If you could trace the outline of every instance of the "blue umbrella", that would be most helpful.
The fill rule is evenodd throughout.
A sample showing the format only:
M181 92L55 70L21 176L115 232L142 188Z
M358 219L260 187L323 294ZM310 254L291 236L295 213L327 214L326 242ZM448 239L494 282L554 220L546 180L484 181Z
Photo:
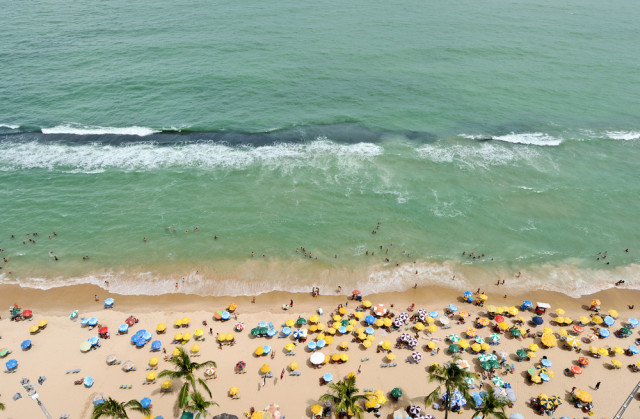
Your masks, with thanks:
M373 324L375 322L375 318L371 315L367 315L365 318L365 322L369 324Z
M297 339L302 337L303 333L301 329L295 329L293 332L293 337Z
M143 334L147 332L146 329L142 329L136 332L136 334L138 334L142 336Z
M21 347L24 351L25 350L30 348L32 344L31 340L26 340L21 343Z
M285 336L289 336L291 333L292 332L290 327L284 327L281 331L281 333Z
M93 402L94 406L97 406L105 403L105 402L104 398L101 397L100 399L96 400Z
M314 341L310 341L307 345L307 347L308 349L313 351L314 350L317 348L317 343Z
M154 351L159 351L161 348L161 341L157 340L154 340L151 345L151 349Z
M89 326L93 326L97 325L98 321L99 320L95 317L93 317L89 319L87 323Z
M341 326L338 328L338 332L342 334L348 333L347 332L347 330L345 326Z
M278 332L274 329L268 329L267 332L267 336L272 337L276 335L277 333Z
M221 314L221 319L224 320L229 320L230 316L230 313L227 311L223 311Z
M540 363L544 366L547 367L551 367L552 363L547 359L542 359Z
M142 407L147 408L151 405L151 399L147 397L144 398L140 400L140 405L141 403Z
M635 345L629 345L628 351L632 354L638 354L639 352L639 350L637 346Z
M129 326L126 324L121 324L118 330L119 333L123 333L123 334L128 332Z
M139 338L135 343L138 348L142 347L148 342L141 338Z
M97 345L99 341L99 338L95 336L90 336L92 337L88 338L88 342L93 346Z
M450 310L454 312L458 310L458 308L455 304L451 304L448 306Z
M610 316L606 316L603 321L604 321L604 324L610 327L611 326L615 323L615 320Z
M628 321L629 326L632 328L636 327L639 323L638 319L634 318L629 318Z
M365 329L365 333L369 335L373 335L374 333L374 329L370 327L369 327Z
M329 381L330 383L333 379L333 375L330 373L325 373L323 376L323 380L328 383Z
M538 316L534 316L532 319L532 321L535 325L539 325L543 324L544 321L543 321L542 317Z
M83 381L85 387L92 387L92 386L94 383L94 379L90 376L86 376Z
M526 310L531 309L533 305L531 301L529 300L524 300L521 306L521 310Z
M88 323L90 319L88 318L82 318L81 321L81 325L84 326L84 325L88 325Z
M7 361L5 365L8 370L12 370L16 368L18 366L18 362L16 359L12 359L8 361Z
M133 344L135 344L139 338L139 337L141 337L136 334L135 334L131 336L130 341Z
M104 305L107 306L112 306L114 303L114 299L112 298L108 298L104 301Z
M610 331L608 329L604 329L602 328L600 329L599 330L599 335L604 338L609 337L610 335Z
M465 291L463 295L464 295L465 298L469 298L473 297L473 293L470 291Z
M266 344L263 348L264 352L264 354L268 354L270 353L272 349L271 346L267 345Z
M323 339L321 339L317 341L317 346L318 348L322 348L326 346L326 341Z
M433 311L429 313L429 316L435 319L438 318L439 314L435 311Z
M147 332L144 332L141 336L144 340L149 341L152 337L151 333Z
M262 321L258 323L258 327L261 328L266 328L268 327L268 323L266 321Z
M546 374L541 372L540 377L542 380L542 381L546 382L550 381L550 377Z

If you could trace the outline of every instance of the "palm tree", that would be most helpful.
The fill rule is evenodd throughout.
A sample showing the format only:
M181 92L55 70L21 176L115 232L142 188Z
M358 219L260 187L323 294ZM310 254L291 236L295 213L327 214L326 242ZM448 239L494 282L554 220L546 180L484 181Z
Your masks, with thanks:
M206 390L210 397L213 395L203 379L194 377L194 371L211 366L216 367L216 363L212 360L201 363L192 362L189 356L182 348L179 348L179 354L171 358L169 362L174 365L174 370L164 370L159 373L158 377L168 377L172 379L182 379L186 380L179 393L178 400L178 406L183 409L186 406L189 393L189 383L194 393L196 390L196 381Z
M358 394L359 389L356 386L356 380L355 376L351 376L343 381L328 384L329 391L320 397L320 400L325 401L329 401L333 403L336 411L336 416L341 416L346 414L348 417L355 416L359 419L361 419L363 414L363 408L356 402L367 398L362 394Z
M437 365L432 366L429 375L429 382L436 382L439 384L437 388L425 398L425 404L430 405L437 401L441 396L442 389L441 386L444 386L446 396L446 402L445 419L448 419L448 413L450 408L452 395L454 394L454 390L459 390L465 398L469 398L468 389L467 385L464 380L469 377L475 378L476 374L467 371L458 367L455 362L461 357L454 357L452 361L444 364L443 366Z
M201 393L196 391L190 394L190 399L186 406L186 409L194 412L198 418L200 414L204 418L208 413L207 411L209 407L214 406L218 406L218 402L207 400L203 397Z
M131 400L127 402L119 402L109 397L104 403L94 406L91 419L107 418L118 419L128 419L129 417L126 411L128 409L139 412L147 416L151 415L151 409L143 407L138 400Z
M486 417L498 419L507 419L505 412L505 407L509 402L505 397L499 396L495 396L493 392L489 390L483 397L483 403L481 407L475 409L474 415L480 415L483 419Z
M5 406L4 404L0 402L0 411L1 411L5 410Z

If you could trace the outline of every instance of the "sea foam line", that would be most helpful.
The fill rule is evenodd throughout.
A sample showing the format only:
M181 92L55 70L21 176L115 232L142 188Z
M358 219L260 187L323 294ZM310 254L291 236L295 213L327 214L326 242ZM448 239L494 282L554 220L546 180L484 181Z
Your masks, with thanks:
M45 134L60 134L83 135L118 135L147 136L160 131L151 128L135 126L127 127L113 127L91 126L73 123L64 124L49 128L42 128L41 131Z

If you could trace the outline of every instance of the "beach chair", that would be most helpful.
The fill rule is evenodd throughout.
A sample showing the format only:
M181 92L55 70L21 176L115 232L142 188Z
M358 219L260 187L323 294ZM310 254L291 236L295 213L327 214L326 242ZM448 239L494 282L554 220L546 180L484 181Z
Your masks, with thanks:
M396 367L398 365L395 361L394 363L390 363L389 366L390 367Z
M382 363L381 362L380 367L384 368L390 366L386 363Z

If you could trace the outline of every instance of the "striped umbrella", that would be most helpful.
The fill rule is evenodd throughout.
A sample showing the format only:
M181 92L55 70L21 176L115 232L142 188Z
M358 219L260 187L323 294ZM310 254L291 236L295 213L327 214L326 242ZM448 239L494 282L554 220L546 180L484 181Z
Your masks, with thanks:
M422 356L420 352L413 352L411 355L411 359L412 357L413 361L418 362L422 359Z

